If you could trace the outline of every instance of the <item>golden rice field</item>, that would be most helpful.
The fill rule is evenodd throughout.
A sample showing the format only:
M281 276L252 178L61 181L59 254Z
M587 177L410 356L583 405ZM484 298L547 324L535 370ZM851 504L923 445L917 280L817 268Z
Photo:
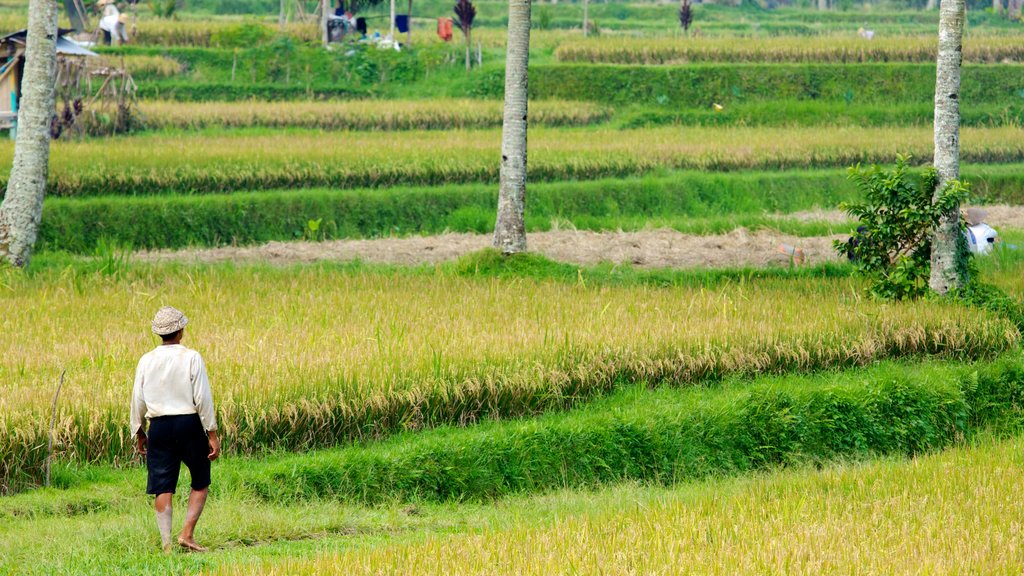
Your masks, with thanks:
M307 186L345 187L476 182L497 179L501 129L402 132L399 137L387 132L348 132L344 134L302 131L204 133L200 135L155 134L113 139L55 142L52 148L49 193L60 196L178 192L209 192ZM873 128L847 127L821 128L667 128L637 130L536 128L529 133L530 177L541 180L575 179L635 175L659 169L772 169L853 165L857 163L888 163L904 152L923 162L932 157L933 139L931 127ZM1024 161L1024 139L1016 126L991 128L964 128L961 133L961 160L968 164ZM10 166L14 143L1 142L0 166ZM0 170L3 179L9 168Z
M550 574L567 572L583 574L716 574L727 575L795 574L1019 574L1024 568L1024 534L1021 530L1024 502L1019 496L1024 487L1024 439L985 441L980 446L960 447L907 461L887 460L865 465L838 465L819 470L796 470L661 489L626 486L595 493L563 493L509 508L489 525L463 534L438 533L321 553L313 560L298 552L291 560L269 559L257 567L223 564L218 574L296 574Z
M102 56L92 64L98 67L115 67L119 68L123 65L128 72L133 75L143 74L153 77L171 77L183 72L183 67L181 63L171 58L165 56L130 54L131 55L116 56L110 55Z
M888 304L863 300L860 283L847 279L778 280L716 288L592 287L544 280L469 278L447 272L407 273L345 272L324 268L147 267L129 270L121 281L67 270L26 277L8 272L0 286L5 315L0 341L0 420L2 460L38 473L51 394L61 369L68 369L57 428L58 452L67 459L118 460L129 456L125 408L137 359L157 342L148 331L148 320L159 305L172 304L185 310L192 320L186 342L203 353L211 372L228 450L238 452L327 445L445 422L467 423L489 415L513 415L566 406L625 380L688 382L733 373L753 374L862 364L880 358L930 354L962 358L987 356L1016 345L1021 336L1011 323L987 314L944 303ZM0 482L18 474L9 469Z
M197 129L215 127L233 128L254 127L297 127L339 130L444 130L495 127L502 124L502 103L497 101L458 99L433 99L429 100L385 100L274 102L249 101L237 102L207 102L185 103L169 101L142 101L139 106L147 128L180 128ZM595 103L558 101L540 101L531 105L530 116L532 122L546 126L575 126L604 122L611 117L612 109Z
M676 64L692 62L733 62L766 63L822 62L845 63L882 62L935 62L937 43L934 35L895 37L888 36L867 40L853 35L814 37L768 37L747 41L725 38L599 38L563 43L554 51L558 61L627 64ZM1017 36L973 36L963 43L963 58L965 63L1021 62L1024 58L1024 45Z

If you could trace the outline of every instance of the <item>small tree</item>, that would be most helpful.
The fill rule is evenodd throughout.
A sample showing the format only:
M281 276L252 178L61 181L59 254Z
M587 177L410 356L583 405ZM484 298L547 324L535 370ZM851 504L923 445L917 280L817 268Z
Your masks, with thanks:
M471 67L471 30L476 14L476 8L470 0L458 0L454 7L454 11L457 17L460 28L463 32L466 43L466 49L465 62L466 70L469 71Z
M950 180L937 192L938 176L934 169L927 169L915 184L908 174L907 157L899 156L894 171L885 171L876 166L869 169L851 168L850 177L864 193L864 203L842 204L840 208L861 222L856 233L846 242L835 241L836 250L850 258L862 273L873 281L869 292L881 298L898 300L918 298L929 291L931 234L943 216L954 210L966 196L969 188L958 180ZM958 263L966 274L968 253L964 250L965 257ZM961 228L958 234L961 242L966 242Z
M679 12L679 18L680 24L686 34L688 35L688 30L693 20L693 15L692 6L689 0L682 0Z

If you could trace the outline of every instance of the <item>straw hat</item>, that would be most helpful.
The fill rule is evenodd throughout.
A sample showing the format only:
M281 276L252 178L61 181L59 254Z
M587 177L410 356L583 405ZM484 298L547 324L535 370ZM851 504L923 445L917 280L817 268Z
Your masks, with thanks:
M179 310L170 306L164 306L158 310L152 322L152 330L154 334L162 336L174 333L184 328L188 322L188 318Z
M113 3L114 0L98 0L97 2L97 6L99 7L103 7L109 4Z
M123 24L127 24L129 20L129 18L128 14L127 14L121 13L123 14L120 14L118 19L119 23Z

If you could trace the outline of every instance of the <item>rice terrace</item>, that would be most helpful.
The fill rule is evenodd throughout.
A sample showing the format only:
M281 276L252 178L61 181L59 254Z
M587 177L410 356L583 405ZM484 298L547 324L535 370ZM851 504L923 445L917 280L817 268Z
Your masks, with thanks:
M1022 574L1024 563L1024 0L50 0L0 0L0 301L0 574Z

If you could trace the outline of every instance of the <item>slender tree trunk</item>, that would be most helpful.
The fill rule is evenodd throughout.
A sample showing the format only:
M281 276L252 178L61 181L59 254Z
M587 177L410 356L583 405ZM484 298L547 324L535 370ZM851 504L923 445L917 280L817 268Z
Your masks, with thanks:
M407 46L411 48L412 28L412 18L413 0L408 0L407 21Z
M583 34L584 38L588 37L589 33L589 20L588 16L589 0L583 0Z
M24 72L13 163L4 200L0 207L0 258L18 267L27 265L38 233L48 172L50 129L55 106L56 52L58 9L56 0L30 0Z
M936 0L927 0L926 8L925 9L929 11L934 10L936 7Z
M329 38L327 25L330 12L330 6L328 0L321 0L320 4L321 12L320 24L322 40L322 45L326 48L329 43Z
M962 59L962 38L965 19L965 0L941 0L934 117L934 165L938 174L938 184L935 192L936 198L948 181L959 178L960 70ZM965 279L958 264L959 248L962 244L960 226L959 205L943 216L934 233L932 241L930 287L940 295L963 286Z
M388 38L393 42L398 42L395 34L396 0L390 0L389 7L389 33Z
M494 246L506 255L526 251L525 216L525 205L527 170L528 67L531 12L531 0L509 0L504 106L500 176L500 184L494 240Z
M818 0L818 10L821 11L826 11L828 8L828 0Z
M286 25L286 0L280 0L279 11L279 27L282 33L284 32Z
M997 15L1002 13L1003 8L1001 0L993 0L993 13Z
M466 30L465 35L466 44L465 63L466 70L468 73L471 69L471 28Z

